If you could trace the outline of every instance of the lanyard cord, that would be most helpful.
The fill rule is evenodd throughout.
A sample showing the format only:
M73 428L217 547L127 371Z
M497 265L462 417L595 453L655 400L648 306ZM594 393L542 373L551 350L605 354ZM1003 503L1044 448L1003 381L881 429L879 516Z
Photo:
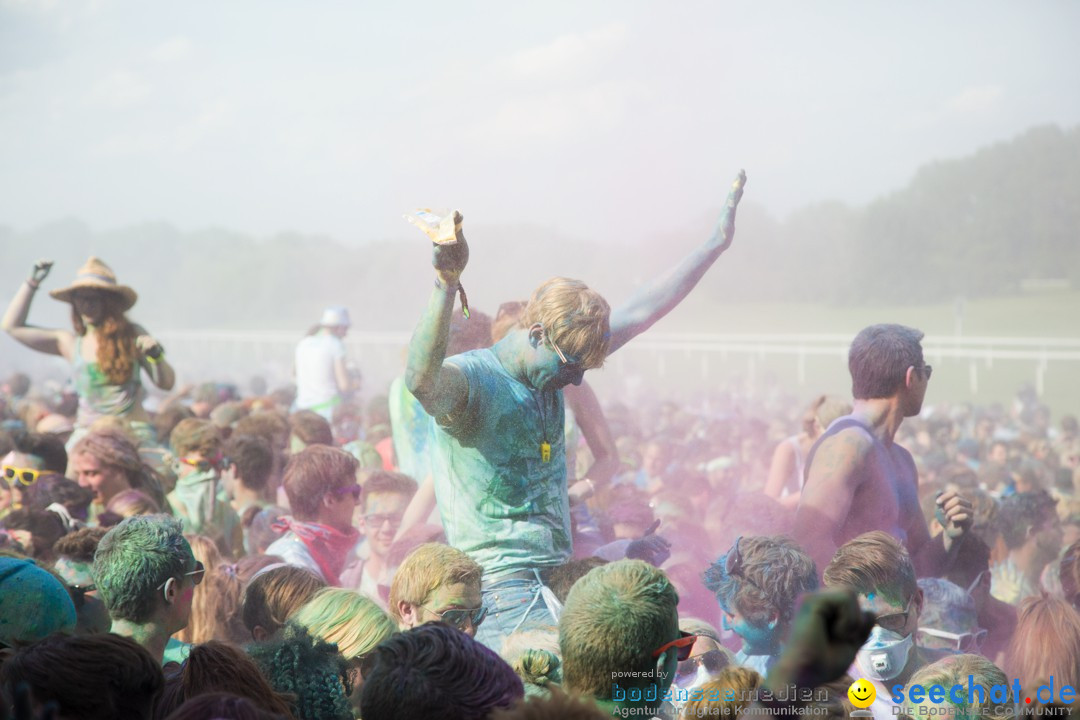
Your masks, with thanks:
M546 421L545 414L538 399L537 400L536 394L531 392L531 395L536 405L541 422L543 437L543 442L547 445L549 442L546 427Z

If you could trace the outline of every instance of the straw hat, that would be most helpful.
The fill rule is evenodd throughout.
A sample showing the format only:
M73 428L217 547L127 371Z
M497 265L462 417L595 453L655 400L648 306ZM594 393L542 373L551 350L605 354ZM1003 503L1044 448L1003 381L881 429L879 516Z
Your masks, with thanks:
M122 310L126 311L134 305L137 299L137 294L132 288L118 284L114 273L101 259L91 256L79 270L74 281L69 287L50 291L51 297L64 302L72 302L76 292L81 289L88 289L99 290L112 293L122 301Z

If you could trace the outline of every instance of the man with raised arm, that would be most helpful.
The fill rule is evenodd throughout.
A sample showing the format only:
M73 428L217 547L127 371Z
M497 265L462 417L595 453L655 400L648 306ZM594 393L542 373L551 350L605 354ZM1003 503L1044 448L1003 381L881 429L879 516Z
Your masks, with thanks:
M849 351L849 368L853 383L853 413L835 420L811 448L807 461L806 477L795 519L795 536L820 569L827 566L839 546L863 533L881 529L901 541L910 553L919 576L936 575L946 569L957 543L970 528L974 514L970 502L951 490L940 495L936 502L944 534L932 540L918 501L918 472L910 453L893 440L904 418L919 415L933 369L924 362L920 331L894 323L868 326L855 337Z
M469 255L458 212L430 223L422 218L413 219L434 242L435 288L410 343L406 377L407 387L437 422L433 459L436 496L449 543L470 555L483 569L483 599L488 615L476 638L498 650L504 637L512 632L557 623L559 602L540 580L539 570L564 563L572 554L565 452L563 386L580 384L585 370L602 366L607 356L653 325L682 301L733 240L736 211L746 178L740 171L728 196L718 227L711 237L676 266L641 289L624 305L612 312L606 301L581 281L554 277L535 290L527 306L522 324L493 346L446 358L447 337L454 302Z

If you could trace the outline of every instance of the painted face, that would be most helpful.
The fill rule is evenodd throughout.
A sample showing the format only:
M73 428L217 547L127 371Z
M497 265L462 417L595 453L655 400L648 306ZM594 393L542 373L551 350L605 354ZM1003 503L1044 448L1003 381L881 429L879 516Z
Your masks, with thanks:
M23 506L24 502L25 487L18 479L21 470L44 470L44 462L40 456L11 451L0 460L0 466L14 469L16 478L5 478L5 482L9 489L9 504L17 508Z
M366 496L366 505L357 525L366 536L372 553L381 558L385 558L399 528L410 498L400 493L375 492Z
M748 655L766 655L773 654L776 649L776 623L771 623L763 626L757 625L752 622L736 608L730 610L722 605L722 625L724 630L733 632L741 638L743 642L742 651Z
M459 583L440 586L430 594L422 606L417 608L416 625L442 620L442 614L449 610L475 609L482 606L482 602L479 584ZM475 637L476 628L471 621L467 621L464 626L460 628L463 632L471 637Z
M74 294L73 303L75 310L83 319L84 323L94 325L100 323L104 316L105 304L105 300L101 293L92 291L80 290Z
M897 634L902 637L907 637L913 634L917 628L920 611L920 594L918 590L914 596L906 602L901 599L887 599L879 594L873 593L859 596L859 603L861 608L871 612L878 617L879 624L883 629Z
M84 452L76 455L71 462L79 485L90 490L94 493L94 503L104 506L114 496L118 493L131 488L130 484L121 469L113 466L104 465L94 456L89 453Z
M549 337L540 330L539 342L533 360L527 372L529 382L533 387L544 391L561 389L572 384L576 386L581 384L586 369L577 358L566 354L560 349L556 349Z

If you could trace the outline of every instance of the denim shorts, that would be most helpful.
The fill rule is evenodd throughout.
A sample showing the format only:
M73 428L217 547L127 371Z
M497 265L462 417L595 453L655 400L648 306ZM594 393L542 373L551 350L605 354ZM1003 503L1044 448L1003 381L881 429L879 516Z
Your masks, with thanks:
M538 572L533 571L534 578L515 577L484 584L482 588L482 601L487 610L487 616L477 631L476 640L499 653L504 638L515 632L543 628L557 627L561 605L548 588L542 584Z

